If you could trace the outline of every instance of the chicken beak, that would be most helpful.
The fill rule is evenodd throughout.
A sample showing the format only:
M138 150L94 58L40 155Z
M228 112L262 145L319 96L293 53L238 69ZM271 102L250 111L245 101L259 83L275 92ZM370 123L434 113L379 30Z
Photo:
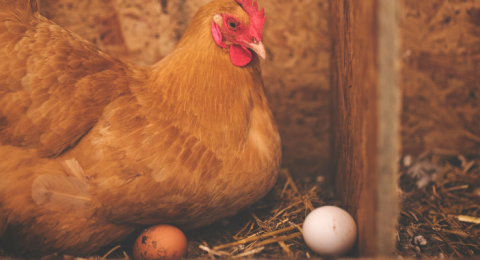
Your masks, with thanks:
M257 42L259 43L246 43L246 46L252 50L265 60L266 56L266 53L264 45L263 45L262 41Z

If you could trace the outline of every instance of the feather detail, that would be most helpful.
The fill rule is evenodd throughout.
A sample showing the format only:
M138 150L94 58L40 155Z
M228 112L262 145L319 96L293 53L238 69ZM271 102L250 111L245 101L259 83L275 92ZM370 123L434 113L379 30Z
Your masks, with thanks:
M62 165L67 172L68 173L73 177L76 177L82 180L86 180L86 177L84 173L83 169L79 163L76 159L70 159L63 162L62 161Z
M85 217L85 204L91 200L89 192L88 193L89 186L86 181L75 177L59 176L55 175L43 174L36 178L32 186L32 197L36 204L43 206L51 210L67 213L68 212L72 212L78 216Z

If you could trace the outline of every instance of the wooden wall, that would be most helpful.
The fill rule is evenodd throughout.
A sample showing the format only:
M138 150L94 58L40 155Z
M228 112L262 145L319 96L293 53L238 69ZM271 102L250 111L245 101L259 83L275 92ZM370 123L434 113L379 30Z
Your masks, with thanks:
M343 1L331 0L331 29L333 41L332 54L332 84L333 98L334 160L337 178L336 183L337 195L357 222L359 235L356 253L362 256L392 255L395 247L394 239L396 212L396 175L399 150L400 94L397 82L399 70L398 65L398 2L391 0L347 0Z
M402 132L403 154L418 155L423 152L438 148L452 150L462 153L477 153L480 149L480 16L480 2L476 0L402 0L403 4L402 41L402 74L401 81L403 96Z
M328 18L329 11L328 0L285 1L281 0L259 0L259 6L265 8L267 17L264 33L264 41L267 51L267 60L261 63L268 98L280 129L283 145L283 166L289 168L296 176L309 176L324 175L331 178L331 110L329 77L330 41L328 29ZM92 1L60 0L40 0L40 12L46 17L87 39L114 56L138 65L150 65L161 59L171 51L187 27L190 20L198 8L211 0L114 0Z

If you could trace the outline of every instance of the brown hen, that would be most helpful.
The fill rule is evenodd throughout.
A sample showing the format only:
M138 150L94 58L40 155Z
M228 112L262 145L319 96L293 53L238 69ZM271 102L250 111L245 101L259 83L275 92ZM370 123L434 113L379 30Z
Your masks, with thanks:
M27 256L37 256L56 252L77 255L87 255L103 246L122 239L140 225L167 223L187 229L203 226L241 211L266 194L275 183L281 156L279 135L264 93L258 56L265 56L262 40L264 15L251 0L215 0L200 9L172 54L151 67L141 68L116 60L89 43L38 14L35 0L0 0L0 247Z

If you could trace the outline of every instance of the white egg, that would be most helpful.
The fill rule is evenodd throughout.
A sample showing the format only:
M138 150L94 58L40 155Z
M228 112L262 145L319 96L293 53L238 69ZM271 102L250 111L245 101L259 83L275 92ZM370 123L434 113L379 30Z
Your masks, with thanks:
M353 246L356 240L357 234L357 228L355 222L348 212L340 208L333 206L323 206L312 211L306 218L303 225L303 236L306 243L313 251L321 255L328 256L339 256L348 252Z

